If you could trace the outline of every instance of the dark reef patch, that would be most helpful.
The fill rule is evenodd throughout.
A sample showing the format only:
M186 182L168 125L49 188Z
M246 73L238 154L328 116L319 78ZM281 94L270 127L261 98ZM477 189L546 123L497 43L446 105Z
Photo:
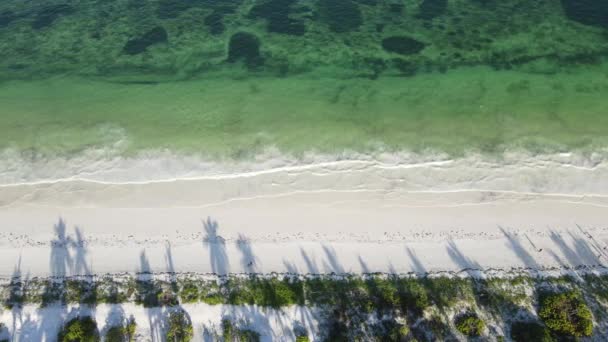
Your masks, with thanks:
M38 30L45 28L52 25L58 18L62 16L71 14L75 12L75 10L72 6L65 4L60 4L58 5L48 6L43 8L38 12L37 12L31 25L33 29Z
M144 52L151 46L155 44L167 42L168 40L168 35L165 29L161 26L157 26L141 35L140 37L134 38L128 41L123 48L123 52L130 55L136 55Z
M17 19L17 16L11 11L5 11L0 13L0 28L8 26L8 25L16 19Z
M410 55L418 53L425 48L426 44L415 39L405 36L392 36L394 37L389 37L382 40L382 45L383 49L389 52L395 53L403 55Z
M608 1L604 0L561 0L562 6L567 17L571 20L587 25L608 28Z
M257 5L252 8L249 15L254 18L262 18L268 21L268 32L300 36L305 33L305 26L302 21L293 19L289 17L291 6L297 1L293 0L271 0Z
M329 27L334 32L341 33L355 30L359 28L363 22L363 18L360 10L357 4L350 0L321 0L319 4L322 15L322 17Z
M231 36L228 49L228 57L227 62L232 63L242 61L250 69L254 69L262 65L264 61L260 54L260 43L257 37L253 34L242 32L238 32Z
M223 14L215 11L214 12L204 18L204 24L212 35L217 35L221 34L225 31L225 27L223 23Z
M422 19L429 20L437 17L442 15L446 12L447 8L448 0L424 0L419 7L418 17Z

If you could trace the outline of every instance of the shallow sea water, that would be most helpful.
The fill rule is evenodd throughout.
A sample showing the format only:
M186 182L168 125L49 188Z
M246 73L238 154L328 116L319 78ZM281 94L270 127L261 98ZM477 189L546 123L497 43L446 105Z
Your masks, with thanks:
M0 3L0 149L8 148L37 155L72 154L91 148L111 148L123 154L160 149L218 157L245 158L272 146L289 153L394 150L461 154L470 150L494 154L513 148L542 152L589 151L608 145L608 5L594 1L552 0L535 1L455 0L283 0L35 1L9 1Z

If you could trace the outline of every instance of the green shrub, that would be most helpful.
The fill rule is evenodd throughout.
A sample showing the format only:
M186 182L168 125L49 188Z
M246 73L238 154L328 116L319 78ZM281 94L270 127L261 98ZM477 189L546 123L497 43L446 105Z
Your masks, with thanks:
M212 305L216 305L223 304L225 301L224 297L221 294L218 293L214 294L208 294L205 296L201 296L201 301L207 304Z
M373 278L366 283L371 299L375 303L374 308L393 308L399 306L399 298L395 284L395 282L387 279Z
M121 326L114 326L110 328L109 328L105 335L104 341L107 342L123 342L127 341L124 336L123 331L123 327Z
M162 291L157 294L157 302L162 306L177 306L179 303L177 296L173 293L169 291Z
M97 299L97 303L104 303L117 304L127 302L131 294L135 293L135 282L132 278L126 284L122 284L111 278L105 277L96 285Z
M135 338L135 334L136 324L133 318L130 318L125 324L111 327L106 333L104 341L107 342L132 342Z
M591 335L593 329L592 316L591 312L579 294L573 291L561 293L545 295L541 300L539 315L545 324L549 329L557 334L579 337Z
M471 337L477 336L481 336L485 327L485 323L474 313L467 313L457 317L455 321L456 329L464 335Z
M257 332L247 329L239 329L234 326L231 321L227 319L222 319L222 336L225 342L257 342L260 340L260 336Z
M90 282L81 280L69 280L64 284L66 285L65 290L66 302L71 303L94 304L97 300L96 285L94 282Z
M136 325L134 318L130 318L125 327L125 334L127 335L128 339L129 342L134 341L135 337Z
M184 311L177 311L170 314L169 319L169 326L166 335L166 340L169 342L187 342L191 340L193 336L193 328L191 322L189 318Z
M300 336L296 337L296 342L308 342L310 341L308 336Z
M400 341L404 339L410 334L410 330L408 326L404 325L395 325L395 326L391 328L388 332L388 336L391 341Z
M58 335L58 341L63 342L96 342L100 340L96 322L90 317L77 317L67 322L61 330Z
M185 303L190 303L195 302L199 299L199 295L200 296L198 287L192 282L185 283L180 293L180 297L182 302Z
M142 279L135 279L135 302L140 305L142 305L147 308L152 307L156 307L161 305L159 299L162 295L162 290L158 284L154 280Z
M538 323L534 322L514 322L511 326L511 337L514 342L527 342L531 341L540 342L552 342L553 340L548 329L544 326Z
M41 294L41 307L46 307L52 304L59 302L63 305L66 301L66 294L64 290L65 288L64 282L56 282L52 280L46 280L45 283L46 283L43 291Z
M275 278L269 279L259 279L254 277L246 280L232 279L226 283L225 287L229 293L227 303L235 305L255 304L262 306L280 307L295 304L304 304L303 284L300 280L291 282L287 279L280 280Z
M421 281L424 286L425 286L432 301L440 308L453 306L458 300L467 300L473 298L473 287L470 279L464 279L444 277L438 277L436 278L427 278Z
M427 292L423 285L416 279L401 279L398 285L398 289L400 300L403 310L410 310L415 313L420 314L430 305Z
M303 304L303 291L301 281L289 282L289 279L279 280L274 278L269 280L263 280L258 288L262 290L261 301L255 303L258 304L274 307L278 307L296 304Z

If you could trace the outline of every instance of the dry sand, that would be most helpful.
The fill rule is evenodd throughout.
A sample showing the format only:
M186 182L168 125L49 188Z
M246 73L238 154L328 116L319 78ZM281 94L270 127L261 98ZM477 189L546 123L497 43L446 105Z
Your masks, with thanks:
M378 158L365 157L331 161L326 157L307 160L232 164L223 167L232 173L222 172L222 166L165 156L154 159L108 160L98 163L96 172L75 171L69 176L56 174L23 162L18 170L5 168L0 183L0 242L0 276L9 277L16 268L30 276L172 271L201 273L286 272L308 273L385 272L399 273L527 268L539 269L580 267L603 267L608 257L608 162L601 157L566 154L537 156L506 154L497 159L472 155L454 159L428 157L415 159L385 155ZM57 160L46 165L73 167L69 160ZM37 172L23 173L24 167Z

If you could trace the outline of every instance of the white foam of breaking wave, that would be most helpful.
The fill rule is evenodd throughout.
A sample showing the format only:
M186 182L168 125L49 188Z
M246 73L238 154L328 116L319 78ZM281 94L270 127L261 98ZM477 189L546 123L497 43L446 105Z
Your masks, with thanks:
M220 180L253 177L277 173L297 173L308 172L313 175L317 175L358 172L372 169L389 171L394 170L446 168L477 170L482 170L490 176L495 170L498 174L503 169L544 169L553 171L570 169L574 172L591 172L608 168L608 152L602 151L591 154L565 153L536 155L523 151L511 151L499 156L491 156L472 153L454 159L440 153L383 152L374 154L367 154L348 152L332 155L311 152L298 157L282 153L275 149L269 149L249 160L216 159L193 155L179 154L169 151L148 151L129 157L113 151L101 150L91 150L72 156L37 157L25 154L14 149L7 149L0 152L0 186L47 184L76 181L83 181L104 184L144 184L158 182L169 182L187 180ZM466 173L460 179L466 181Z
M113 184L154 182L193 179L225 179L255 176L268 173L300 171L309 169L336 168L350 169L376 164L382 167L407 168L451 162L446 156L437 154L419 155L407 153L371 155L346 152L334 155L310 153L297 157L281 153L275 149L269 149L249 160L216 159L200 156L174 153L170 151L148 151L129 157L101 150L90 150L74 156L33 157L22 153L14 149L6 149L0 153L0 185L8 185L54 183L64 181L87 181Z

